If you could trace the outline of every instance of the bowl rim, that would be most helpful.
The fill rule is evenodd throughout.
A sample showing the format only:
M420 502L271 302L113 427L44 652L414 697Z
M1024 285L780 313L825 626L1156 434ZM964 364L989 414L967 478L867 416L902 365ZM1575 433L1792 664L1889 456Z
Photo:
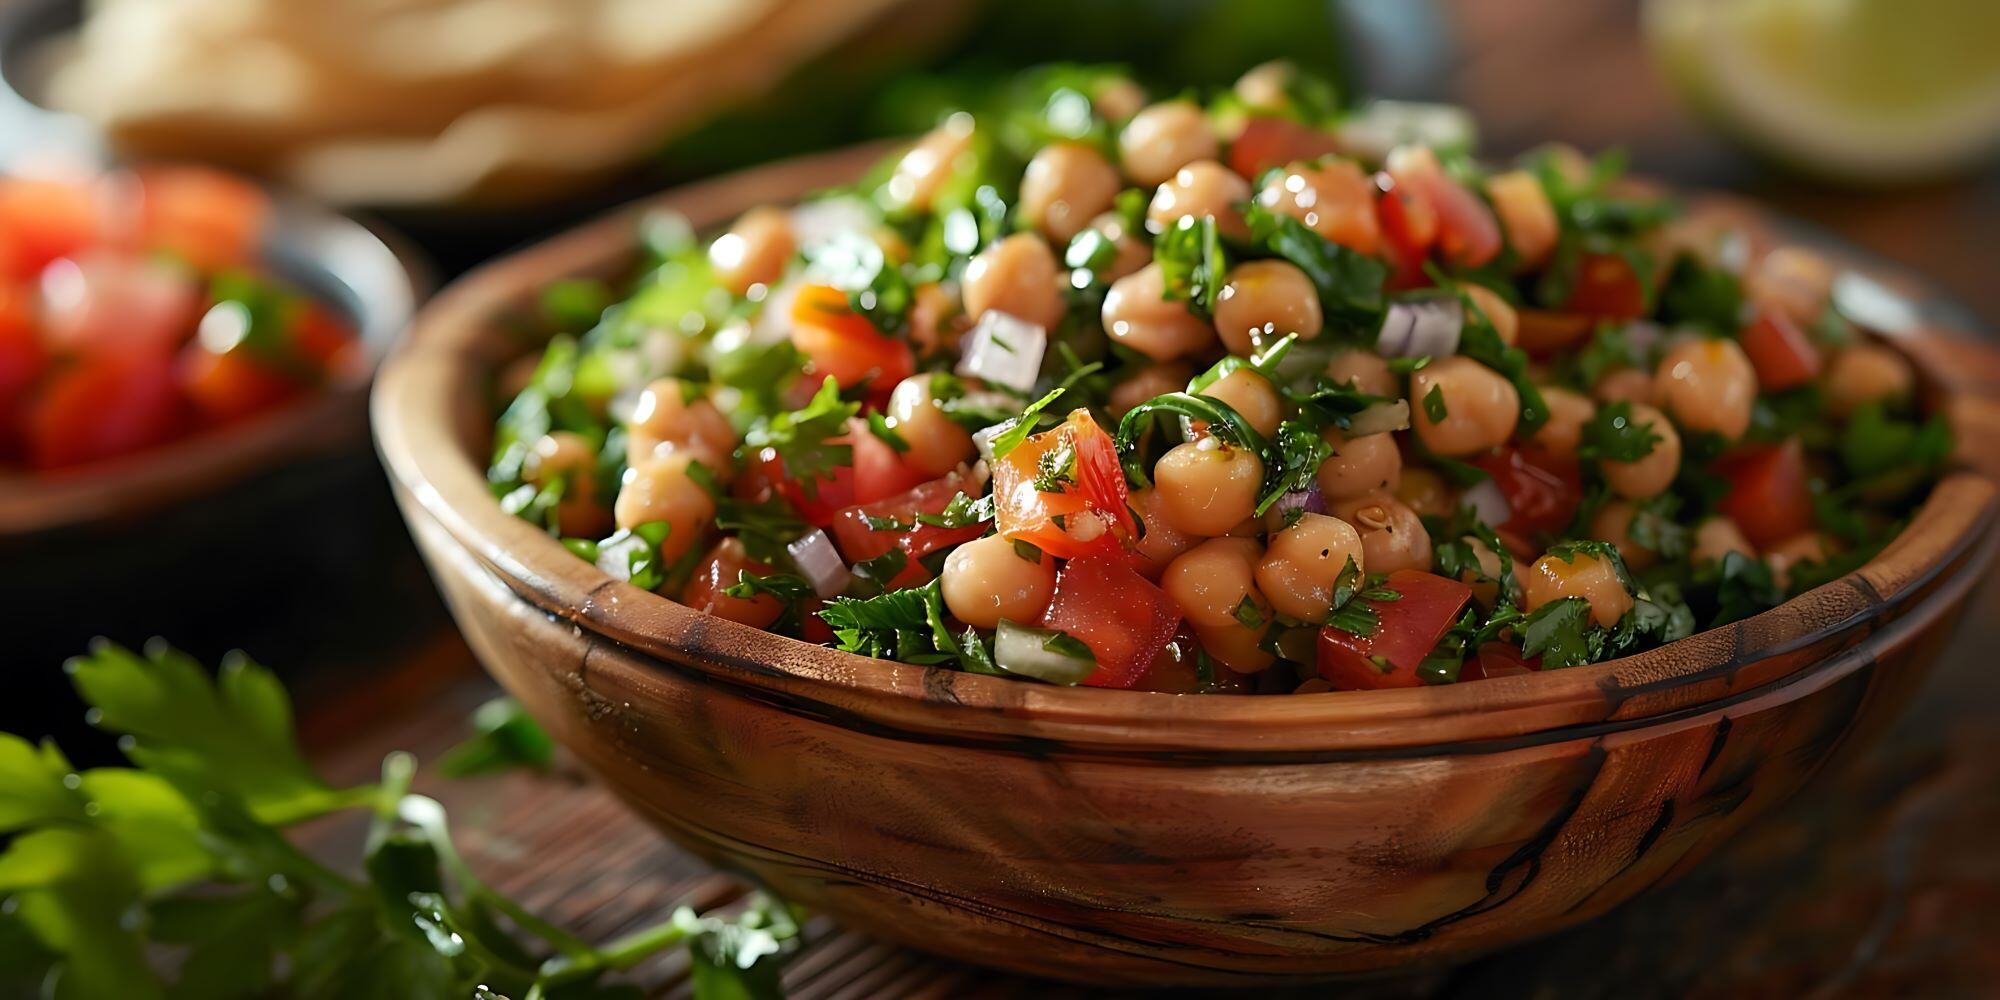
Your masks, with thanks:
M719 619L609 577L530 524L503 512L487 488L483 463L474 457L489 435L491 415L478 397L500 359L490 336L498 310L517 307L552 278L609 272L632 257L638 220L652 210L678 211L700 230L727 220L753 205L788 201L861 175L886 147L871 143L775 164L664 192L478 268L440 293L422 312L379 376L371 403L377 446L411 517L419 510L521 598L554 617L677 669L688 670L854 725L933 732L972 731L1154 751L1351 752L1508 739L1602 723L1631 724L1796 682L1844 634L1912 601L1962 599L1965 585L1939 589L1947 572L1975 576L1992 558L2000 443L2000 354L1965 333L1929 324L1885 332L1923 371L1932 403L1959 431L1961 470L1946 474L1898 537L1861 569L1765 612L1634 656L1555 672L1432 687L1239 698L1058 687L861 657ZM1720 197L1717 205L1739 214L1743 203ZM1747 666L1767 661L1778 666L1752 676ZM1900 276L1882 287L1914 287Z
M310 394L257 417L227 426L211 428L132 454L59 471L0 471L0 540L30 537L113 519L132 518L227 487L287 461L335 450L360 436L365 397L375 374L409 325L430 282L429 268L416 252L386 228L342 215L281 191L260 185L271 200L272 214L261 237L260 256L273 273L349 317L362 349L358 361Z

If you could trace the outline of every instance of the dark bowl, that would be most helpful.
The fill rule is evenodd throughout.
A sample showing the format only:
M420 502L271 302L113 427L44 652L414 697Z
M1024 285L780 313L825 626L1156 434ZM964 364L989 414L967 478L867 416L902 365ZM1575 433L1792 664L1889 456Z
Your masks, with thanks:
M1764 614L1629 658L1564 671L1429 688L1247 698L1052 687L857 657L716 619L608 577L493 501L483 478L494 372L514 347L501 332L555 278L615 274L631 260L637 216L627 211L485 267L439 295L385 368L374 397L375 433L404 513L462 629L490 671L618 794L675 841L865 931L972 962L1072 980L1165 986L1309 980L1453 962L1591 918L1688 868L1895 714L1936 657L1991 559L2000 453L2000 367L1985 342L1929 324L1920 308L1885 332L1925 373L1930 406L1950 417L1963 443L1962 468L1946 476L1895 542L1862 569ZM794 162L685 189L651 201L705 226L857 176L877 153L870 148ZM1769 221L1729 203L1706 200L1697 209Z

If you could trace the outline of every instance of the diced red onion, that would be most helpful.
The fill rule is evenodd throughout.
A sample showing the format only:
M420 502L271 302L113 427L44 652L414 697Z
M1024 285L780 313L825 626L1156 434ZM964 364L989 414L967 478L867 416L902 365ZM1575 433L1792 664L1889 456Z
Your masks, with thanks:
M1456 353L1464 321L1463 306L1457 299L1436 298L1393 303L1389 308L1377 341L1376 352L1384 357L1444 357Z
M1348 437L1353 438L1409 429L1410 425L1410 409L1407 400L1395 399L1371 405L1350 418L1346 433Z
M1641 357L1648 357L1665 337L1667 331L1660 325L1650 321L1636 321L1627 325L1623 331L1627 342Z
M961 375L976 378L1025 393L1032 390L1038 377L1047 345L1047 333L1043 327L996 310L987 310L968 334L967 346L955 372Z
M818 597L827 598L843 593L852 581L852 575L831 540L823 530L815 529L787 546L787 551L802 575L813 587Z
M1288 512L1295 510L1305 513L1325 514L1327 510L1324 493L1316 482L1307 489L1286 492L1276 500L1268 513L1276 516L1282 520Z
M1485 525L1498 527L1511 520L1513 514L1511 505L1496 483L1490 479L1485 479L1466 490L1460 499L1460 504L1471 509Z

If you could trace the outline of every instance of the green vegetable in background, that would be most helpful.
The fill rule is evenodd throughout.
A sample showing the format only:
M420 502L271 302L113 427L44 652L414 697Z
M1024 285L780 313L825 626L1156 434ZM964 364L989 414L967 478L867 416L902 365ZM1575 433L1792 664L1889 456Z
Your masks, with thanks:
M68 1000L286 996L304 998L394 997L447 1000L476 996L537 1000L638 997L638 988L608 979L669 947L689 948L698 998L777 997L777 965L797 946L797 919L784 905L761 899L733 920L701 916L684 906L662 923L596 947L542 920L483 883L457 854L441 804L411 790L417 761L400 751L385 758L379 784L334 788L312 771L295 743L289 697L271 673L240 655L228 659L214 678L184 655L156 643L142 655L102 643L68 667L98 726L127 735L122 745L134 766L75 770L56 746L0 735L0 988L39 986L43 995ZM305 855L286 839L287 827L347 810L372 817L358 878ZM480 738L454 754L459 771L543 756L538 728L503 707L482 713Z

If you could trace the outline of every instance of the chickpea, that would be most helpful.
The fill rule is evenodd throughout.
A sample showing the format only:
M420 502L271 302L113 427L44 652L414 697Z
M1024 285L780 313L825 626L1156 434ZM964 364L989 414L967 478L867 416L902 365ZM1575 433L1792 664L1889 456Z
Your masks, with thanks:
M1153 104L1132 117L1118 136L1120 152L1126 175L1141 185L1154 186L1167 182L1183 166L1198 161L1215 159L1219 151L1219 142L1201 108L1190 101L1175 100Z
M1151 243L1128 230L1124 219L1115 213L1104 213L1092 220L1088 228L1096 230L1112 243L1117 250L1110 263L1099 272L1105 282L1114 282L1138 271L1151 261Z
M1093 107L1105 120L1116 123L1128 120L1138 113L1145 105L1147 98L1144 88L1129 78L1120 76L1106 78L1098 84L1092 96Z
M975 321L988 310L997 310L1050 330L1060 322L1066 312L1059 261L1046 242L1032 233L1019 233L1000 240L971 259L963 274L962 292L967 315Z
M1281 260L1257 260L1233 266L1217 296L1214 313L1217 333L1230 353L1249 357L1262 347L1294 332L1307 341L1317 336L1323 328L1323 317L1316 287L1300 268Z
M1320 622L1331 609L1332 590L1350 560L1359 571L1366 572L1366 556L1359 533L1349 523L1327 515L1305 513L1292 526L1272 534L1269 547L1254 572L1260 589L1277 611L1306 622Z
M749 559L740 540L727 536L717 544L703 563L699 574L689 582L681 597L681 603L698 610L757 628L767 628L783 614L786 605L770 594L761 594L748 598L735 597L723 592L738 582L738 568L749 568L754 573L769 574L770 568Z
M967 624L983 628L995 628L1002 619L1022 623L1038 622L1053 596L1057 574L1054 560L1045 556L1038 562L1023 558L1008 538L1000 535L989 535L958 546L946 559L940 575L940 593L953 616Z
M1338 352L1329 360L1325 375L1336 384L1346 384L1363 393L1388 398L1400 396L1400 389L1386 359L1370 351L1361 349L1349 349Z
M965 318L962 304L956 291L936 282L927 282L913 288L910 318L910 339L921 355L956 349L959 341L969 324Z
M1718 433L1733 441L1748 429L1758 388L1754 366L1735 341L1715 338L1695 337L1670 346L1657 367L1654 380L1654 402L1669 413L1683 430Z
M1798 247L1780 247L1772 250L1753 265L1745 278L1745 290L1750 301L1762 307L1777 310L1798 324L1810 324L1818 320L1830 299L1835 273L1833 266L1817 253Z
M1593 621L1603 627L1614 627L1633 606L1633 599L1611 560L1598 555L1579 553L1570 561L1556 555L1544 555L1521 579L1526 609L1531 612L1553 601L1569 598L1582 598L1589 603Z
M1540 389L1549 414L1548 418L1531 439L1533 443L1552 454L1566 458L1574 457L1581 441L1583 427L1596 417L1596 406L1589 397L1560 387L1544 386Z
M1771 569L1775 581L1781 590L1789 592L1792 585L1790 574L1793 568L1804 562L1823 562L1831 556L1833 549L1828 536L1815 532L1806 532L1780 542L1765 551L1764 556Z
M1646 372L1632 368L1621 368L1602 375L1592 390L1592 395L1600 402L1606 404L1617 402L1643 403L1652 401L1655 395L1653 378Z
M1552 205L1539 180L1527 171L1516 170L1498 174L1488 179L1486 188L1508 244L1516 252L1518 268L1531 271L1544 263L1553 252L1559 236L1559 225Z
M717 473L726 475L733 470L732 454L738 441L734 427L709 400L691 397L699 390L679 378L662 378L649 383L639 394L628 425L627 465L637 466L668 451L684 452Z
M1641 545L1632 537L1631 527L1638 510L1632 503L1622 500L1611 500L1604 503L1593 515L1590 526L1589 537L1609 544L1616 548L1629 569L1642 572L1657 562L1658 553Z
M975 130L972 115L958 112L919 140L900 159L887 185L889 196L903 207L928 212L937 193L954 174L972 147Z
M660 547L662 562L672 563L701 541L713 521L716 511L715 499L689 472L693 459L685 453L669 452L627 469L614 506L615 521L618 528L629 529L651 522L665 522L671 527Z
M715 240L709 248L709 257L717 282L737 296L744 295L754 286L776 284L797 248L789 218L783 210L770 206L760 206L747 212L737 220L731 230Z
M1756 551L1738 525L1730 518L1715 515L1700 523L1694 531L1691 558L1696 565L1719 562L1731 552L1752 558L1756 557Z
M1354 163L1343 160L1330 160L1319 164L1293 163L1276 176L1257 194L1257 201L1268 209L1297 219L1307 227L1328 240L1367 255L1374 255L1380 248L1381 236L1376 212L1374 183Z
M1283 60L1273 60L1258 65L1245 72L1235 83L1233 89L1237 98L1250 108L1262 110L1280 110L1290 106L1289 88L1295 76L1295 70L1291 63Z
M1403 462L1393 434L1383 433L1350 438L1337 428L1329 427L1322 432L1323 438L1333 451L1316 472L1316 480L1327 500L1346 500L1395 489L1399 485L1403 472Z
M1170 563L1162 577L1161 586L1180 608L1190 624L1198 629L1218 629L1240 624L1235 615L1246 599L1261 610L1267 605L1254 579L1254 566L1262 554L1260 545L1252 539L1212 538L1185 552Z
M1648 455L1632 461L1602 461L1602 471L1607 483L1616 494L1629 499L1643 500L1664 492L1678 474L1682 455L1682 443L1678 433L1662 412L1643 404L1632 404L1629 421L1633 425L1650 425L1652 433L1658 437Z
M1427 516L1448 517L1456 510L1456 494L1439 474L1427 468L1407 468L1402 471L1400 481L1392 491L1396 497L1421 515Z
M1411 375L1411 419L1417 435L1432 452L1447 457L1462 457L1476 454L1506 442L1512 435L1519 420L1520 400L1518 390L1504 377L1476 361L1461 355L1436 360ZM1433 390L1440 395L1446 411L1440 420L1432 418L1428 401Z
M1833 358L1824 376L1825 394L1829 408L1835 415L1845 418L1867 404L1877 402L1897 402L1909 397L1914 389L1915 374L1911 364L1901 355L1889 348L1869 343L1856 343L1841 350Z
M1263 460L1249 450L1227 445L1209 436L1173 447L1157 461L1154 472L1163 515L1167 522L1183 533L1208 537L1224 535L1253 515L1264 474Z
M1184 390L1193 375L1192 367L1184 361L1148 364L1113 387L1108 400L1108 409L1113 416L1120 417L1141 404L1160 395Z
M556 508L557 531L566 536L596 538L605 533L610 525L609 513L600 501L596 474L597 456L586 439L574 432L556 431L545 435L538 440L522 463L522 477L525 482L541 486L558 477L565 477L563 491Z
M1123 184L1117 170L1095 150L1081 143L1055 143L1042 148L1028 163L1020 184L1018 204L1021 219L1042 233L1051 243L1064 246L1094 218L1110 209Z
M1518 340L1519 328L1519 318L1516 309L1497 293L1486 287L1475 283L1468 283L1462 286L1462 290L1471 307L1484 316L1494 327L1502 342L1508 346L1514 346Z
M909 445L908 451L902 456L905 463L929 477L941 477L970 458L976 451L970 432L949 417L939 405L933 391L931 374L919 374L903 380L892 392L887 403L888 423L900 432Z
M1261 647L1264 629L1251 629L1238 621L1222 627L1198 627L1194 630L1202 648L1213 661L1235 674L1254 674L1269 668L1276 660L1276 656Z
M1259 433L1268 437L1275 434L1282 417L1281 403L1276 390L1266 378L1251 368L1240 368L1202 390L1199 395L1225 403L1242 415Z
M1240 206L1250 200L1251 192L1248 181L1214 160L1201 160L1181 167L1171 179L1157 188L1147 212L1147 228L1154 233L1164 232L1183 218L1213 218L1220 233L1231 239L1248 240L1249 231Z
M1391 573L1401 569L1431 570L1433 563L1433 551L1429 537L1418 515L1406 505L1386 494L1377 493L1342 501L1334 505L1332 514L1354 526L1360 534L1367 568L1370 573Z
M1105 332L1112 340L1159 362L1166 362L1201 351L1214 341L1215 334L1208 322L1189 310L1186 302L1166 300L1164 277L1159 265L1154 263L1114 282L1107 291L1102 308L1102 322Z
M1469 567L1462 571L1459 579L1472 587L1474 598L1484 607L1491 608L1497 604L1502 576L1505 567L1501 556L1480 538L1468 535L1461 539L1472 553L1477 569Z
M1162 512L1161 493L1153 487L1132 492L1129 503L1140 523L1141 536L1134 545L1134 551L1145 560L1144 570L1148 576L1157 577L1170 562L1198 542L1199 538L1178 531L1167 521Z

